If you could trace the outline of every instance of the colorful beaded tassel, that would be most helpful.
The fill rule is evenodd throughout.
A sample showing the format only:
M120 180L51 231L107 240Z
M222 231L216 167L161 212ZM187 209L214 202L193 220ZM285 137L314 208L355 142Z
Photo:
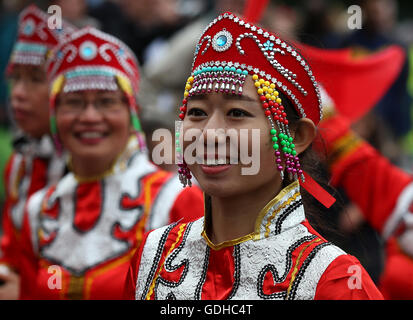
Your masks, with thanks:
M280 172L281 178L284 179L284 172L286 171L290 179L294 179L296 180L300 177L304 182L304 177L294 144L293 143L293 139L290 135L288 124L287 115L284 109L275 84L261 78L256 73L252 77L255 82L254 84L260 97L264 111L271 124L271 128L270 132L272 139L273 147L275 151L276 163L277 168ZM281 154L282 152L284 155L284 159L285 171L282 163ZM277 134L276 125L280 132Z

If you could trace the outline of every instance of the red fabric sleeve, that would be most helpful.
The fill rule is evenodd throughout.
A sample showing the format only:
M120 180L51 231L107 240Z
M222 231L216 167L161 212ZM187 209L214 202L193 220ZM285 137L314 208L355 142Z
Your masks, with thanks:
M330 264L321 277L318 283L314 300L382 300L383 296L377 288L366 271L355 257L348 255L341 255L332 262Z
M147 232L144 236L138 249L131 260L130 265L128 272L126 276L124 292L123 299L126 300L135 300L136 286L141 258L146 241L148 236L150 232Z
M30 223L29 216L27 209L28 200L26 203L22 228L20 245L21 247L20 270L21 281L20 282L20 299L26 300L27 299L36 299L36 293L35 295L37 277L39 264L38 257L34 251L31 236L32 232Z
M18 236L11 220L10 211L12 205L13 199L12 201L9 188L10 184L10 174L12 167L14 156L14 152L10 157L5 167L4 174L4 182L6 198L3 206L2 219L2 229L3 233L0 242L0 262L9 266L14 269L18 270L17 251Z
M337 115L322 122L320 126L320 133L324 141L326 150L330 160L329 165L331 172L333 185L343 187L351 201L358 205L367 221L381 234L384 225L391 214L396 204L398 198L403 189L413 180L413 177L409 175L397 167L391 164L386 158L382 156L371 146L366 142L356 136L350 129L349 123L343 118Z
M386 257L384 269L380 278L380 282L379 287L382 292L385 299L398 300L413 300L413 258L409 257L401 250L395 238L390 238L386 246Z
M170 217L169 224L175 222L179 221L183 223L194 221L198 219L204 215L204 205L203 192L198 186L194 185L192 187L188 187L184 188L175 201L170 213Z

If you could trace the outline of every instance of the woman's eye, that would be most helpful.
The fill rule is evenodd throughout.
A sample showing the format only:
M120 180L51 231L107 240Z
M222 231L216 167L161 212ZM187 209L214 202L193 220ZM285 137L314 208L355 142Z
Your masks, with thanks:
M207 114L202 110L198 108L192 108L187 112L188 116L192 116L197 117L207 116Z
M239 118L240 117L251 117L251 114L246 111L239 109L231 109L228 113L227 115L233 117Z

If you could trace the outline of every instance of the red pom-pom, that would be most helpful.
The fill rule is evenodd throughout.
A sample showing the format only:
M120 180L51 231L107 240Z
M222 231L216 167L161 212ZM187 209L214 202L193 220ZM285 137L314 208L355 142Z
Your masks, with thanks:
M185 116L185 114L184 113L180 113L179 116L180 119L183 120Z
M266 109L269 107L269 104L265 102L264 104L263 102L263 108Z
M263 95L261 95L260 98L261 101L266 101L266 97Z
M266 110L265 113L266 116L270 116L271 115L271 111L270 110Z

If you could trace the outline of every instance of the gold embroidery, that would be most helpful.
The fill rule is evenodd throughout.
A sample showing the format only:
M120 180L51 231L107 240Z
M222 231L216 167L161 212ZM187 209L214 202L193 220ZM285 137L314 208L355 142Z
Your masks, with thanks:
M296 192L293 196L288 199L288 200L278 207L268 219L267 223L265 226L265 230L266 230L264 235L266 239L269 236L270 232L270 226L272 221L278 213L280 211L283 209L297 198L300 194L300 192Z
M207 218L205 215L204 222L204 228L201 235L205 240L210 248L214 250L219 250L225 247L233 246L249 240L260 240L260 231L262 224L263 220L270 210L276 203L281 201L285 196L293 190L299 188L299 181L295 181L280 191L278 195L274 198L262 209L258 215L255 223L255 227L254 231L244 236L235 239L222 242L218 244L214 244L208 237L206 231L205 222ZM273 213L272 217L269 217L267 223L265 227L268 232L265 236L268 237L269 234L269 229L268 228L272 220L279 211L284 208L290 203L296 199L300 194L299 190L280 205L280 207Z
M338 162L349 154L353 152L362 142L362 140L354 134L352 133L348 133L333 143L333 147L329 154L329 160L328 158L329 165L331 165Z
M173 243L165 257L163 264L159 267L158 271L155 276L153 280L147 295L146 298L146 300L150 300L150 298L153 293L154 288L156 283L156 281L160 274L168 257L170 254L174 249L178 242L179 242L183 232L186 226L186 223L184 223L180 225L177 237L175 242Z
M67 293L67 298L71 300L82 300L83 298L83 291L84 283L85 279L84 276L77 276L71 275L70 278Z
M291 278L288 289L287 290L287 294L286 299L288 299L289 294L295 279L296 275L298 271L298 266L302 257L302 256L304 253L304 252L308 247L317 242L320 242L321 240L320 238L316 238L306 245L300 252L296 260L296 262L292 273Z
M260 229L264 218L267 214L268 212L276 203L281 201L288 193L297 188L299 188L299 184L298 180L292 183L280 191L278 195L274 198L262 209L257 218L255 226L255 231L254 240L259 240L260 238Z
M211 241L208 237L205 230L203 230L201 234L204 238L210 248L214 250L219 250L225 247L234 246L243 242L254 239L255 232L253 232L244 236L235 239L222 242L216 245L213 243Z

